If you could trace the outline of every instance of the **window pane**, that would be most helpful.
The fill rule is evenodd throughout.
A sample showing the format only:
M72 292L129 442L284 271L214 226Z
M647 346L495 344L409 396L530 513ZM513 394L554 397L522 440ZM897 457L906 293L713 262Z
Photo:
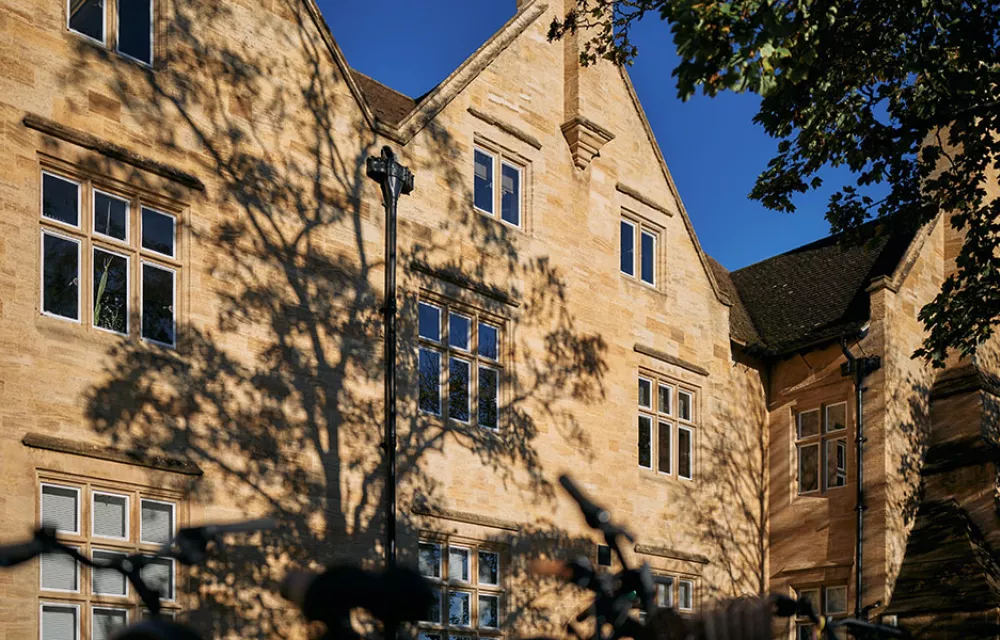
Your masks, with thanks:
M830 488L846 486L846 440L829 440L825 442L825 487Z
M672 413L672 394L673 390L672 387L664 385L660 385L658 389L658 411L670 416Z
M478 351L479 355L493 360L497 360L499 351L498 338L498 329L488 324L480 323L478 329Z
M678 584L678 592L679 608L683 610L689 610L693 608L693 582L686 580L680 580Z
M443 594L441 588L432 588L433 598L423 621L434 623L442 623L442 598Z
M470 562L470 551L467 549L449 547L448 570L448 576L450 580L459 580L465 582L469 582L470 572L469 564Z
M103 42L104 38L104 4L102 0L74 0L68 3L69 11L69 29Z
M485 367L479 366L478 424L482 427L494 429L498 427L498 371Z
M470 417L469 412L469 387L470 363L451 357L449 373L449 417L464 422L468 422Z
M46 553L41 556L41 585L44 590L79 591L79 565L75 559L63 553Z
M449 346L467 351L470 347L471 319L457 314L451 313L449 316Z
M660 578L656 586L656 607L668 608L673 606L673 578Z
M838 587L829 587L825 588L826 598L825 614L832 615L846 613L847 609L847 591L846 586L840 586Z
M480 584L495 585L499 585L499 554L492 552L478 551L478 579Z
M174 217L143 207L142 212L142 248L151 250L169 256L174 257L174 236L175 230Z
M71 606L49 605L42 605L41 640L78 640L78 610Z
M846 403L839 404L826 407L826 431L829 432L842 430L846 428L846 411L847 407Z
M819 444L799 447L798 456L799 467L798 471L799 487L799 492L804 493L818 490L819 476L818 472L819 460Z
M115 569L94 567L92 571L92 589L95 594L125 596L127 595L127 584L125 576ZM91 557L96 561L105 561L123 557L124 553L99 550L94 550Z
M658 426L658 468L661 473L671 473L671 437L672 425L669 423L660 422Z
M693 421L693 397L689 392L679 391L678 394L678 417L683 420L688 421Z
M109 495L93 493L93 535L102 537L121 538L128 538L127 524L128 500L126 496Z
M43 525L55 527L59 531L71 533L79 533L78 522L78 507L79 491L70 488L46 485L42 487L42 495L41 518Z
M489 213L493 213L493 157L479 150L475 150L475 159L474 198L474 203L477 208Z
M172 538L174 529L174 508L172 504L147 500L141 500L141 541L145 543L164 544Z
M420 574L427 577L437 578L441 578L441 551L439 545L428 543L419 543L419 553L418 564Z
M640 407L647 408L652 408L651 402L652 392L652 385L651 381L640 378L638 381L638 403Z
M471 615L470 608L471 598L469 593L463 592L451 591L448 595L449 604L448 607L448 624L456 626L471 626Z
M502 220L514 225L520 225L520 171L516 168L507 164L502 164L501 214Z
M800 600L808 600L813 609L817 614L821 614L820 605L820 593L818 589L809 589L805 590L797 590L797 598ZM796 616L802 618L806 616Z
M127 622L127 612L122 609L115 609L94 607L92 610L92 623L93 627L92 640L108 640L116 630L126 627Z
M43 194L42 207L42 217L65 223L74 226L79 226L79 185L71 181L48 174L43 174L42 183Z
M499 597L495 595L490 595L480 594L478 598L478 622L480 627L495 628L499 628Z
M117 0L118 4L119 23L118 34L118 50L127 55L148 64L152 64L152 0Z
M129 276L128 261L126 257L95 248L93 256L93 320L94 326L124 334L128 334L128 280Z
M651 419L645 416L639 416L638 423L638 448L639 466L645 468L652 468L651 435Z
M623 273L631 276L635 276L635 229L633 225L625 221L621 221L620 226L620 268Z
M172 346L175 338L174 315L174 272L149 264L142 264L142 337Z
M798 414L798 438L803 438L820 434L820 414L818 410L811 410L813 411L802 412Z
M419 316L419 336L439 343L441 336L441 311L438 307L421 302L418 304Z
M641 279L645 282L651 284L655 284L655 236L645 232L641 232L641 249L640 253L641 261Z
M93 194L94 200L94 228L95 232L124 241L127 237L129 202L121 199L95 190Z
M153 590L161 594L162 598L168 600L174 600L174 568L173 563L170 559L155 558L140 570L140 575L147 585Z
M815 636L814 631L814 625L810 624L800 624L796 626L796 640L814 640Z
M46 313L79 321L79 243L74 241L44 233L43 250L43 308Z
M441 378L441 355L437 352L426 349L419 349L419 407L421 411L440 416L441 410L440 386Z
M681 478L692 479L693 463L693 433L688 429L682 428L678 428L678 474Z

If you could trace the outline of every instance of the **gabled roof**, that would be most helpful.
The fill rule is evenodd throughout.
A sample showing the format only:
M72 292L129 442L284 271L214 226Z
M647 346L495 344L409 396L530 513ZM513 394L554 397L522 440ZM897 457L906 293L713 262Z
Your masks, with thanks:
M838 337L863 325L869 318L867 288L875 278L893 275L913 241L914 231L903 226L895 227L872 221L861 228L863 242L841 245L842 235L833 235L728 274L745 310L731 312L731 330L733 338L772 355L779 355ZM722 268L717 268L717 279Z
M364 96L375 117L383 122L396 126L414 109L418 101L395 90L352 68L351 74Z
M739 292L728 271L713 258L709 256L708 260L713 270L717 282L720 288L731 301L730 316L730 331L732 339L738 343L745 345L762 345L761 339L740 296Z
M926 501L921 504L914 527L909 538L902 566L891 601L885 613L899 615L916 615L928 613L985 611L1000 607L1000 568L981 533L956 501L952 499L945 501Z

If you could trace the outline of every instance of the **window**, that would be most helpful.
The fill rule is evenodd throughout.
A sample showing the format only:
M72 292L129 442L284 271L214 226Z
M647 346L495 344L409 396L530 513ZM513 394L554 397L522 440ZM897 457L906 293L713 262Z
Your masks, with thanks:
M453 541L425 541L419 543L418 564L420 573L431 582L436 597L422 624L422 637L443 639L446 635L455 638L473 634L486 635L498 635L502 624L501 554L498 550L473 543Z
M658 232L638 222L622 218L620 225L620 269L623 274L633 277L637 277L643 282L652 286L656 286L657 255Z
M522 179L523 169L500 154L477 147L474 151L474 206L485 214L495 216L498 209L500 219L509 224L520 227L522 216ZM499 166L500 190L496 191L494 177Z
M847 585L831 585L829 586L814 586L796 589L796 598L801 599L808 599L812 604L814 610L818 616L837 618L847 616ZM797 616L796 621L796 640L812 640L814 636L815 625L810 622L806 616ZM841 628L835 631L836 638L848 638L845 630Z
M142 490L113 488L54 480L40 483L39 521L56 528L59 539L94 560L109 560L139 553L152 553L175 535L177 524L177 501L149 496ZM112 569L89 568L62 554L43 554L39 560L40 620L40 637L53 639L110 638L114 631L141 617L141 600L122 574ZM140 570L147 584L162 594L161 602L168 614L176 613L176 568L172 560L158 559Z
M692 611L694 608L694 581L682 579L678 581L678 608L682 611Z
M152 0L112 0L106 3L102 0L67 0L67 25L70 31L77 33L115 50L130 58L148 65L152 65L153 55L154 6ZM107 32L109 13L114 17L114 22L117 26L113 39Z
M41 310L44 315L76 322L124 337L137 332L144 340L171 347L176 345L176 310L178 265L176 261L176 216L148 207L139 197L98 188L86 180L75 180L47 171L42 171L41 222L42 249ZM140 312L138 324L133 311L137 308ZM131 284L138 281L137 293Z
M690 612L694 610L695 599L695 580L688 578L675 576L655 575L654 580L654 605L658 608L676 608L682 612Z
M846 401L800 412L795 415L798 493L805 494L820 492L845 486L847 482L847 441L846 437L847 409Z
M421 412L433 415L442 415L445 410L449 418L464 423L475 423L484 428L499 429L501 374L501 324L473 313L451 308L447 305L420 301L418 305L419 348L418 353L418 404ZM442 389L446 389L446 400L442 399ZM443 375L444 363L447 363L447 374Z
M694 463L695 433L694 391L680 388L675 382L643 374L638 382L638 461L641 468L654 470L654 460L657 473L667 475L676 474L679 479L693 479Z

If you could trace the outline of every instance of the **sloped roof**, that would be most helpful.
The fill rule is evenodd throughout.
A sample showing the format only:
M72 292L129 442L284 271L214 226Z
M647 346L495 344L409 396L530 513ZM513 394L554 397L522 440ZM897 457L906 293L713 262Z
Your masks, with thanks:
M736 341L749 346L757 346L761 345L761 339L740 296L739 292L728 271L712 257L708 256L709 263L714 273L720 288L732 303L730 310L730 329L731 337Z
M368 104L376 118L386 123L396 126L413 110L418 101L390 88L366 75L352 68L351 72L352 76L364 95Z
M745 326L746 320L737 313L731 314L732 336L775 355L783 354L829 339L833 339L862 325L869 317L867 287L874 278L892 275L914 237L914 230L902 226L890 228L875 222L869 222L860 229L865 242L840 245L841 235L833 235L728 274L739 296L751 325L758 337L756 344L747 338L753 335Z
M1000 567L980 532L954 499L944 501L926 501L921 504L915 525L910 535L901 569L891 601L885 614L914 615L928 613L985 611L1000 607Z

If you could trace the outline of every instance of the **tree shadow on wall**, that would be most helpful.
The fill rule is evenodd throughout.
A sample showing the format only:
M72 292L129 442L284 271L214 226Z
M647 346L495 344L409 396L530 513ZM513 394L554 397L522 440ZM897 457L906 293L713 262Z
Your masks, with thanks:
M188 590L193 596L189 618L208 635L271 638L292 636L299 616L277 601L277 583L286 568L344 560L380 565L384 527L381 284L383 271L379 190L364 174L364 158L377 153L379 143L360 114L307 5L297 0L278 0L266 6L215 1L163 3L167 35L153 72L141 69L88 44L79 44L79 59L64 79L69 88L109 72L108 89L142 128L157 157L186 166L206 182L206 193L192 195L185 230L190 259L180 271L181 318L176 351L125 338L106 354L105 379L88 393L87 414L95 434L123 449L184 456L207 472L191 489L190 502L276 518L281 526L257 547L231 547L206 567L191 571ZM469 280L507 287L519 305L473 295L483 312L509 318L524 338L515 344L518 366L509 368L502 408L503 427L495 432L419 415L412 381L416 375L416 288L402 290L398 376L401 387L398 454L401 539L417 528L404 500L408 493L438 500L450 487L426 469L428 455L466 449L508 486L544 503L554 496L536 446L541 430L550 430L582 451L590 446L562 401L595 402L602 398L606 345L600 337L580 332L563 305L566 285L560 270L542 257L522 255L516 233L471 211L464 158L447 132L431 127L424 132L420 160L403 157L417 176L417 189L447 185L438 204L450 221L411 245L405 235L417 226L402 200L400 264L431 263L437 272L460 272ZM520 619L542 619L546 614L523 600L512 611ZM412 563L415 549L403 548L400 560ZM129 180L142 185L148 178L136 170Z

